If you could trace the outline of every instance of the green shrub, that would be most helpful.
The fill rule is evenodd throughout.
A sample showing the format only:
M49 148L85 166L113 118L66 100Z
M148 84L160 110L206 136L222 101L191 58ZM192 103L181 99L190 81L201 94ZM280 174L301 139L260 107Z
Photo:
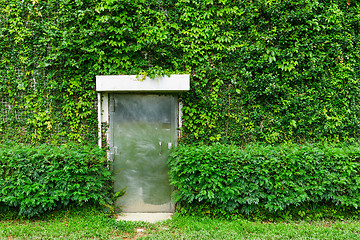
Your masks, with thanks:
M109 170L105 152L96 147L72 145L64 146L58 146L44 145L38 146L16 145L12 146L8 145L4 145L0 147L0 205L3 210L12 209L16 208L20 216L21 215L32 217L48 211L62 208L71 204L77 206L81 206L87 203L95 205L111 205L115 197L112 188L112 175L110 170Z
M185 205L208 205L231 213L235 211L245 214L251 214L262 209L270 213L287 210L301 206L318 204L335 205L348 208L357 209L360 203L360 178L359 174L360 166L360 148L357 144L349 146L320 144L314 145L281 145L275 146L249 145L243 148L227 145L215 144L211 146L181 146L172 152L169 162L171 183L176 187L175 200Z

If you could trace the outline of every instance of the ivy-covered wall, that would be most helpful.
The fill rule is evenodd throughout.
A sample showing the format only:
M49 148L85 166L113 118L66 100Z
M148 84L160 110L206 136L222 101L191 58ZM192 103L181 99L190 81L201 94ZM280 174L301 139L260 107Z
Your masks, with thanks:
M360 90L360 2L352 0L217 0L75 0L0 0L0 128L1 140L10 139L26 142L49 142L78 141L97 142L97 121L95 83L95 75L120 74L144 74L153 75L177 73L190 73L192 82L191 91L181 96L184 103L183 113L184 142L198 141L209 142L216 141L240 144L261 140L269 143L289 141L301 142L332 141L354 141L359 138Z

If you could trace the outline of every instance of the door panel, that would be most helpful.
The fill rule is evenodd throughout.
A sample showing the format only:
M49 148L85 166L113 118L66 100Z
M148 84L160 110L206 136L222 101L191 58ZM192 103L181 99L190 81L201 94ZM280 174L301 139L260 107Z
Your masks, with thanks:
M167 161L169 150L175 143L176 137L177 101L174 96L164 95L142 95L112 94L110 120L111 136L111 144L114 150L115 191L119 190L126 187L126 195L118 200L117 204L120 205L124 212L166 212L173 211L173 206L171 200L171 188L169 184Z

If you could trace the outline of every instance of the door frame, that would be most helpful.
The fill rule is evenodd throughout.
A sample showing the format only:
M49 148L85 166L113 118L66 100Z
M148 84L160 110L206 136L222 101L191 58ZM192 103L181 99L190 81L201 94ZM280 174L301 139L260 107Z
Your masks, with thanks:
M132 94L145 94L174 95L177 100L177 114L176 118L177 120L175 145L176 147L177 143L181 136L182 118L182 103L179 99L179 94L190 90L190 75L174 75L159 77L152 79L147 77L132 75L107 75L103 76L96 76L97 106L98 104L98 135L99 137L98 144L100 148L107 146L111 147L107 152L108 161L110 162L114 161L114 150L111 146L111 141L110 114L111 110L110 108L111 94L115 93Z

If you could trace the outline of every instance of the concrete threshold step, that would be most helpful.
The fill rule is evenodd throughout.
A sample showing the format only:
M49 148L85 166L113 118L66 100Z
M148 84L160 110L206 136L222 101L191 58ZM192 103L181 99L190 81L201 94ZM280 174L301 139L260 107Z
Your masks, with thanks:
M173 213L122 213L118 215L117 220L132 221L141 221L153 223L160 221L171 219Z

